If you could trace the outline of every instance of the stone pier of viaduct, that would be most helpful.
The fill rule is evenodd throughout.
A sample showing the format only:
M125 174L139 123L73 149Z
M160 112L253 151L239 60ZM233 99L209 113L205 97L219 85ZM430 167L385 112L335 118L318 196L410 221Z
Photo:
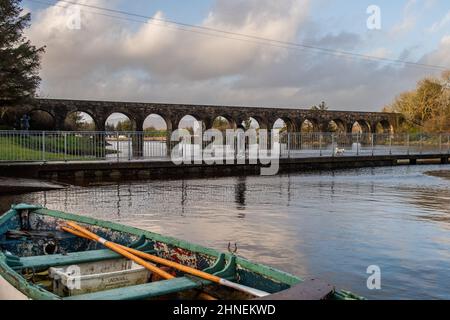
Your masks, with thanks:
M341 111L328 111L297 109L226 106L174 104L148 103L72 100L52 99L36 99L33 103L16 109L19 117L23 114L29 114L35 111L43 111L49 114L54 120L54 130L65 130L65 120L73 112L83 112L91 116L98 131L104 131L108 117L114 113L121 113L127 116L131 121L135 131L142 131L144 122L149 115L158 115L163 118L169 131L177 128L182 118L189 115L204 123L206 128L211 128L215 119L221 117L227 119L231 128L241 128L243 122L251 118L257 121L260 128L271 129L279 119L283 120L290 132L300 132L303 124L307 121L312 124L314 132L328 132L330 122L334 121L340 132L350 133L355 123L359 124L364 133L375 133L377 129L381 127L387 132L394 132L402 122L402 115L392 113Z

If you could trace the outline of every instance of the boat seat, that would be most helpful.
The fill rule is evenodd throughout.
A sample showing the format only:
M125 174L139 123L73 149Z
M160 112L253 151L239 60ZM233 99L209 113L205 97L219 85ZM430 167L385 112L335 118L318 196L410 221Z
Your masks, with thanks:
M211 283L205 280L189 278L187 277L181 277L173 279L147 283L145 284L133 286L119 288L103 291L64 298L64 300L140 300L163 296L169 294L193 289L197 289L209 284Z
M32 269L36 271L49 269L51 267L55 267L69 265L73 265L92 262L122 258L124 257L108 249L103 249L99 250L95 250L79 252L68 253L64 255L63 254L49 255L27 257L23 257L19 259L20 264L13 266L13 270ZM141 251L151 254L155 253L155 251L146 249Z
M69 300L139 300L152 298L183 291L200 288L211 283L212 282L191 276L185 276L168 280L164 280L140 285L118 288L109 290L63 298ZM236 273L236 256L231 256L227 263L225 254L220 254L214 265L202 271L233 281L235 279Z

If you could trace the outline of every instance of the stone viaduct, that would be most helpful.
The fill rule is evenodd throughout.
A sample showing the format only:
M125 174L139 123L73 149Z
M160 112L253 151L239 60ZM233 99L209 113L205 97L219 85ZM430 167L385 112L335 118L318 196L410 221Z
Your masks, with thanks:
M150 103L120 102L76 100L48 99L36 99L33 103L16 109L19 116L23 114L29 114L37 110L46 112L54 119L54 130L65 130L65 120L72 112L83 112L91 116L98 131L104 131L107 119L112 113L121 113L127 116L131 121L135 131L142 131L145 119L150 115L158 115L163 118L169 131L178 128L178 124L184 116L189 115L204 123L206 128L211 128L215 118L220 116L228 120L231 128L241 128L243 122L251 118L257 121L260 128L271 129L279 118L283 120L290 132L300 132L303 124L308 120L312 125L315 132L328 132L330 122L334 121L340 132L351 133L354 125L358 123L364 133L374 133L381 128L386 132L394 132L404 120L400 114L375 112L333 111L322 111L298 109L225 106Z

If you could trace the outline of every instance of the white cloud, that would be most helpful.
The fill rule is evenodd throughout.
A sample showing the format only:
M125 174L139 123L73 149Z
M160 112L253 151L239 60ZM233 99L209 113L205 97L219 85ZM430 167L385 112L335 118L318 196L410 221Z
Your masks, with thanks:
M51 81L57 79L57 83L64 80L74 80L90 75L95 77L106 70L110 73L121 72L128 69L137 69L152 75L167 78L171 77L198 80L233 75L250 66L263 66L269 64L283 54L284 50L277 48L266 47L247 41L239 41L196 34L171 28L162 27L160 23L154 24L150 23L141 25L136 32L123 22L82 12L82 30L69 30L66 25L69 14L64 8L52 7L37 15L34 20L29 36L35 43L47 45L47 52L44 58L43 73L44 80ZM213 28L222 28L236 33L255 34L261 37L283 40L293 40L300 25L304 19L307 12L308 0L298 0L284 1L278 4L271 1L244 1L249 7L247 12L241 12L241 16L236 17L235 10L243 1L217 1L216 10L211 12L202 25ZM94 5L107 5L105 0L94 0ZM165 17L159 11L154 17L160 19Z
M426 63L443 66L450 66L450 34L443 36L437 49L424 56L422 59L423 62Z
M392 51L389 49L384 47L380 47L368 53L368 55L379 58L387 58L392 57Z
M416 25L417 21L417 17L414 12L414 8L417 2L416 0L408 0L404 7L403 12L403 17L401 21L395 25L394 25L390 31L390 35L395 38L405 34L406 33L410 32Z
M63 8L53 7L34 15L32 27L27 34L36 45L47 45L47 51L44 57L42 73L42 95L57 98L142 101L185 103L307 107L325 100L333 108L360 110L378 110L401 91L409 89L426 71L416 68L405 69L401 66L381 65L377 62L338 57L309 50L292 50L262 45L249 41L239 41L218 37L212 37L162 26L158 23L139 24L86 13L82 13L81 30L69 30L66 25L68 14ZM287 41L296 42L309 22L309 0L217 0L201 25L207 27ZM356 51L365 50L381 57L391 56L389 50L383 47L375 50L358 34L343 32L320 37L307 35L308 42L324 47ZM445 51L447 47L443 38L442 48L422 59L439 64L446 63ZM109 0L92 0L89 4L108 7L112 6ZM154 18L164 18L164 12L156 12Z

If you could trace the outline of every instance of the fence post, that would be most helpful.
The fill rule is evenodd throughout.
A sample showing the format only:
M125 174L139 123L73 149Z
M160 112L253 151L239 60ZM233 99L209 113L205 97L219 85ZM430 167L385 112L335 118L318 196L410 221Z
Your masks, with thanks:
M238 157L238 149L240 141L239 141L240 139L238 134L234 139L233 151L234 153L234 160L237 161ZM281 152L281 140L280 142L280 154ZM194 160L195 162L195 158L194 156ZM203 142L203 139L202 140Z
M132 157L133 150L132 149L132 145L131 141L132 137L131 133L129 133L127 134L128 146L128 160L131 161Z
M359 142L361 139L360 140L360 136L361 135L357 134L357 156L359 156Z
M195 164L195 130L194 132L194 136L191 137L191 142L190 146L191 152L191 164ZM235 139L233 139L233 147L235 144ZM227 153L226 155L226 150L224 154L226 160Z
M441 155L442 151L442 132L439 136L439 152Z
M407 137L407 155L410 155L410 135L408 132Z
M334 158L335 154L335 150L336 152L335 147L335 136L333 132L331 136L332 138L332 155Z
M374 143L375 135L373 132L371 135L371 141L372 155L373 158L374 154L374 150L375 152L374 147Z
M291 156L291 133L289 132L287 133L288 137L287 143L288 153L288 157L290 160Z
M324 135L320 134L319 139L319 146L320 152L320 156L321 158L323 154L322 151L322 144L323 136Z
M67 134L65 131L64 136L64 161L68 162L67 161Z
M171 142L171 131L167 130L166 135L166 157L169 157L170 159L172 149Z
M422 138L423 140L422 133L420 133L419 138L420 152L421 155L422 153L423 143Z
M119 134L116 130L116 152L117 162L121 161L119 159Z
M392 137L393 136L389 135L389 154L392 155Z
M447 137L447 144L448 150L448 154L450 154L450 133Z
M97 151L101 152L99 156L105 160L106 160L107 154L106 147L107 149L106 143L107 135L106 131L101 133L97 135L96 133L97 139L100 139L97 143L96 145L100 145L101 148Z
M42 131L42 161L44 162L46 161L45 156L45 149L46 151L45 144L45 131Z

